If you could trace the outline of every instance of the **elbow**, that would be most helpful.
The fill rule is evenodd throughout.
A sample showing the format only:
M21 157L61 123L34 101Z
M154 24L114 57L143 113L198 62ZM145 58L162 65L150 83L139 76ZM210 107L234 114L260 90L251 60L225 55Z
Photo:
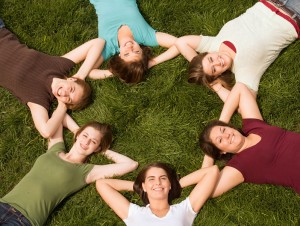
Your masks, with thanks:
M46 129L40 129L39 131L43 138L48 139L52 136L52 132L51 134L50 131L45 128Z
M133 171L137 169L139 164L138 163L137 161L132 161L130 165L131 170Z

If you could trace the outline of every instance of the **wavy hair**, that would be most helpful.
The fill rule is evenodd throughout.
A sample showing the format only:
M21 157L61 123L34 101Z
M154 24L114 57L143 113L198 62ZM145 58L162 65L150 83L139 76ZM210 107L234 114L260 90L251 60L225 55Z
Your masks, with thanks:
M148 70L148 64L152 57L152 51L150 47L144 46L141 45L142 53L142 55L141 60L132 62L127 62L122 59L119 55L115 55L109 60L108 65L109 70L116 76L126 83L130 83L134 84L138 83L144 79L144 76Z

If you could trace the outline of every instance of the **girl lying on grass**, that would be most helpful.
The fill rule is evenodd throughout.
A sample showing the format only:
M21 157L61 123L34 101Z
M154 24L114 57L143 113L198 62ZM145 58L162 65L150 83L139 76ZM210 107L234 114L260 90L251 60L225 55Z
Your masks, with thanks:
M299 0L261 0L250 8L242 15L226 23L215 37L199 35L189 35L178 38L176 44L177 48L186 59L190 62L189 69L189 81L195 83L205 85L215 91L224 102L234 82L233 73L236 81L246 84L255 97L261 77L266 70L277 57L282 50L298 38L300 34L300 7Z
M215 197L221 195L236 186L243 182L259 184L270 184L287 186L292 188L300 195L300 166L299 162L300 156L300 134L269 125L263 121L262 117L254 97L249 89L243 83L237 83L233 88L225 103L220 117L220 121L213 121L205 128L200 137L200 146L206 155L203 162L203 167L207 167L214 164L214 160L225 159L231 158L221 172L220 177L215 189L211 195ZM237 108L238 108L243 120L242 132L228 124L232 115Z
M66 76L77 63L84 61L77 74L87 75L93 67L99 57L100 39L95 39L87 42L62 56L51 56L41 52L31 49L27 46L21 43L15 35L10 30L6 29L2 20L0 18L0 65L1 71L0 82L0 86L10 91L13 95L19 99L21 103L29 107L33 120L35 126L41 135L45 138L51 137L62 123L73 132L79 127L72 118L66 113L67 109L80 110L89 104L91 97L91 89L89 84L75 76L67 78ZM49 111L51 104L57 98L58 104L51 117L49 117Z
M96 182L97 190L103 199L124 222L129 226L152 226L161 225L184 226L191 226L197 214L206 201L210 196L214 188L219 175L218 167L212 166L198 170L186 176L179 180L175 170L167 164L161 163L154 163L143 168L136 178L135 182L115 179L101 179ZM138 194L146 206L142 208L138 205L129 202L119 191L134 191ZM196 183L196 186L185 200L177 204L172 205L172 201L176 198L180 197L182 187L188 186Z
M53 210L63 199L87 185L101 178L123 175L132 171L137 168L138 163L121 154L115 152L108 149L112 139L112 133L109 125L96 122L91 122L80 128L75 135L75 141L69 152L65 152L65 146L63 141L62 126L56 131L55 135L50 138L48 151L38 158L32 168L14 188L0 200L0 224L19 225L44 225L48 217ZM87 164L86 162L91 154L99 152L104 154L103 155L116 163L104 165Z
M106 60L110 59L108 63L108 70L93 69L89 75L89 77L93 79L101 79L115 75L123 81L127 83L137 83L141 81L148 68L172 58L179 54L174 44L177 38L171 35L161 32L157 32L145 21L138 8L136 0L89 0L95 7L98 18L98 29L99 37L102 41L101 58L98 62L98 67ZM162 54L152 59L151 50L149 46L158 46L158 45L169 49ZM81 78L84 79L83 75Z

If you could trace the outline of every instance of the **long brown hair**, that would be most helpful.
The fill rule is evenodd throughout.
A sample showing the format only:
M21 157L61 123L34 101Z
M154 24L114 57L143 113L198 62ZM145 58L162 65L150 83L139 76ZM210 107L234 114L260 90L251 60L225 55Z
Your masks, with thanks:
M116 76L126 83L130 83L135 84L143 80L144 76L148 70L148 64L150 60L152 57L152 52L150 47L144 46L141 45L142 52L142 56L141 60L132 62L127 62L122 59L119 55L115 55L109 60L108 65L109 70Z
M188 81L191 83L197 83L195 84L203 85L211 89L212 89L211 86L214 81L218 79L219 79L221 83L226 89L231 90L234 84L235 79L234 78L234 74L230 71L228 70L217 76L212 76L205 73L203 69L203 58L208 54L206 51L205 53L201 53L194 57L190 62L188 71L189 75Z
M142 185L145 181L148 170L152 168L160 168L164 170L167 174L167 176L171 184L171 190L169 191L168 198L168 202L171 206L173 200L180 197L182 188L181 187L179 183L179 179L177 174L174 168L170 165L166 163L156 162L151 164L150 164L145 167L141 170L136 178L136 179L133 186L134 191L140 196L142 200L145 205L149 204L149 200L146 192L144 192Z

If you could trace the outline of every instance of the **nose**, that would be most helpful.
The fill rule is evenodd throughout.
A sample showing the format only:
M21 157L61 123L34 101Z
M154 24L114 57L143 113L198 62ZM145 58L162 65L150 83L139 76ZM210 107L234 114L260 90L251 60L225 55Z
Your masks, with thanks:
M161 184L161 180L160 179L156 179L156 181L155 181L157 185L160 185Z
M90 139L86 139L85 141L85 145L89 145L91 140Z

